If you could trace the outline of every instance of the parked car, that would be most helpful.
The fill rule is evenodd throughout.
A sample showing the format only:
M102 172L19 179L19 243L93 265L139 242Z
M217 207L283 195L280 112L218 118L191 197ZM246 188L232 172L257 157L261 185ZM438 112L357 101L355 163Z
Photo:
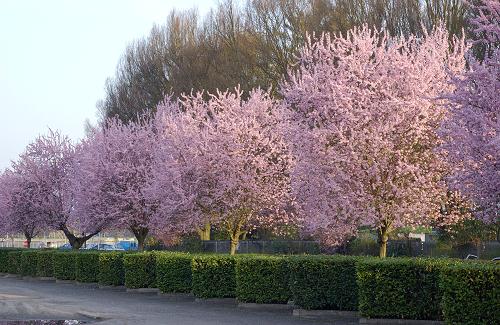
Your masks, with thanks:
M137 250L137 243L133 241L120 241L115 244L118 250L123 250L127 251L132 250Z
M67 243L59 247L58 248L58 249L63 250L68 250L72 249L71 245L68 243Z
M88 245L86 249L89 250L104 250L108 251L111 250L115 250L115 246L110 244L102 243L98 244L92 244Z
M465 259L467 260L478 259L478 256L472 254L468 254Z

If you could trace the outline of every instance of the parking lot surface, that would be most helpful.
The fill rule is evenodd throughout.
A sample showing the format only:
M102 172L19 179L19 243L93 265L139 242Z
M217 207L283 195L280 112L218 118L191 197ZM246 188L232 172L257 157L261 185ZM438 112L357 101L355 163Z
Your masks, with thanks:
M352 320L338 320L315 318L300 318L292 316L290 311L270 311L247 309L243 309L231 304L196 302L192 299L185 300L169 297L159 296L153 293L132 293L121 290L114 290L93 288L71 283L57 283L50 281L30 280L7 277L0 277L0 320L35 320L48 319L53 320L74 319L102 325L115 324L134 324L147 325L151 324L202 325L262 325L327 324L348 325L358 323Z

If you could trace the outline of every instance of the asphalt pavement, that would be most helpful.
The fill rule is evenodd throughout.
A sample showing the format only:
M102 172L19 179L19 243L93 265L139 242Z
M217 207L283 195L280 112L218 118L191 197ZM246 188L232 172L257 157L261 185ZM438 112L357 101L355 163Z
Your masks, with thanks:
M313 317L309 318L292 316L291 311L281 310L272 310L248 309L240 308L233 304L221 303L197 302L191 299L161 296L154 293L133 293L122 290L116 290L93 288L71 283L58 283L51 281L45 281L16 278L1 276L0 281L0 321L5 320L57 320L70 319L86 321L90 324L131 324L147 325L151 324L182 325L282 325L328 324L345 325L357 324L356 320L343 320Z

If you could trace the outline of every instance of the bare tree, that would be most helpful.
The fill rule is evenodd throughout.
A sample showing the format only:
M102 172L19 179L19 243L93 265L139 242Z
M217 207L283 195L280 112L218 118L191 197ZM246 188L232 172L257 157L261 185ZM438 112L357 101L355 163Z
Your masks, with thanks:
M225 0L200 20L197 10L171 11L163 25L153 27L149 35L131 43L119 61L114 77L107 79L105 86L106 97L97 104L102 122L114 115L125 121L133 120L144 111L155 110L157 104L168 94L178 95L203 89L212 92L218 89L224 90L239 85L244 92L256 87L266 88L276 86L287 73L296 60L295 55L308 33L345 33L354 26L365 24L378 29L384 29L392 35L421 35L424 28L429 30L442 20L452 35L460 34L466 26L469 8L459 0L248 0L241 5L232 0Z

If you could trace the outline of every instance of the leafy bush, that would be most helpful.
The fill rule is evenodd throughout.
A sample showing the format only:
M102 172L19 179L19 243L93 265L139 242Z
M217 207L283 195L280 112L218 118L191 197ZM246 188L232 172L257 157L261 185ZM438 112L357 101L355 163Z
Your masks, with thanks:
M97 282L98 278L99 270L99 252L82 252L77 254L75 262L76 263L75 268L75 278L77 281L86 283L93 282Z
M8 268L7 272L13 274L22 274L21 263L22 250L11 250L8 254Z
M124 285L125 281L125 272L123 262L123 257L124 253L118 252L107 252L99 254L99 269L98 280L99 284L104 285L108 285L117 286Z
M169 293L187 293L191 291L192 276L191 275L191 263L193 256L189 254L181 253L157 253L156 258L156 266L157 286L162 292Z
M21 251L20 264L20 270L22 275L25 276L36 276L37 268L38 252L34 250L23 250L25 251Z
M40 277L52 277L53 275L53 265L54 261L53 260L54 254L58 252L54 250L40 250L39 252L38 250L37 266L37 270L36 275Z
M442 319L442 314L440 306L442 294L439 288L439 278L440 270L448 263L453 263L453 260L392 258L384 259L370 259L359 262L357 266L357 281L359 289L359 310L364 317L381 318L428 319Z
M76 280L76 259L79 253L77 252L56 252L53 256L53 274L56 279L63 280Z
M442 304L443 312L446 323L451 324L469 324L474 325L485 324L498 324L500 319L500 268L498 264L474 263L463 263L443 268L440 278L440 286L442 293Z
M123 260L125 272L125 286L130 289L141 288L152 288L156 286L156 272L155 253L149 252L142 252L144 253L126 254L123 255Z
M201 298L217 298L236 297L235 257L227 255L206 255L194 257L192 261L192 289L195 296Z
M289 285L289 271L287 259L283 257L259 256L245 256L236 260L236 295L239 301L245 302L266 303L287 303L291 295Z
M10 271L9 253L11 252L20 250L21 249L11 248L0 248L0 273L9 273Z
M290 272L290 285L294 303L299 306L306 309L357 310L358 305L358 301L356 277L356 262L364 258L348 256L301 256L290 258L289 262Z

